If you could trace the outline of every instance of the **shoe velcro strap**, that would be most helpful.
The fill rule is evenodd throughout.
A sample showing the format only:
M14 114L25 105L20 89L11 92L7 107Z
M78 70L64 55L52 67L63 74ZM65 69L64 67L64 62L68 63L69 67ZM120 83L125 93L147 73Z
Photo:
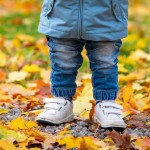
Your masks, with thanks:
M103 102L99 104L103 107L112 107L120 109L122 109L124 108L120 105L115 103L109 102L107 102L103 103Z
M105 108L104 111L105 113L110 114L117 114L121 115L122 113L123 112L119 109L109 108Z
M62 107L55 103L48 103L43 107L46 108L50 108L58 110Z
M64 105L65 103L66 105L66 100L64 98L58 97L56 98L44 98L43 102L44 100L44 103L59 103Z

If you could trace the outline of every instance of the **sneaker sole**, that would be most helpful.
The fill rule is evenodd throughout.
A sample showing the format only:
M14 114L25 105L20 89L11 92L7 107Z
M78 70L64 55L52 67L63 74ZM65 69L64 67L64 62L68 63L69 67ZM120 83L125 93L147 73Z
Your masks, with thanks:
M101 128L106 129L113 130L114 129L115 130L122 131L126 129L126 126L125 125L121 125L113 124L103 125L94 115L94 121L95 123L99 123L101 127Z
M73 114L64 119L58 122L55 122L51 120L44 118L40 118L36 119L37 124L38 123L45 124L54 125L58 125L63 123L70 122L74 120L74 115Z

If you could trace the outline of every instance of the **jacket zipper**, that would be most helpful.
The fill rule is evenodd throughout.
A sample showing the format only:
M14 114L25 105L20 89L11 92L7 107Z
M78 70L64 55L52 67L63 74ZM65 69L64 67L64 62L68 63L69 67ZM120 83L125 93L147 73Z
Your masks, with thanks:
M82 36L82 0L79 0L79 16L78 29L78 38L81 38Z

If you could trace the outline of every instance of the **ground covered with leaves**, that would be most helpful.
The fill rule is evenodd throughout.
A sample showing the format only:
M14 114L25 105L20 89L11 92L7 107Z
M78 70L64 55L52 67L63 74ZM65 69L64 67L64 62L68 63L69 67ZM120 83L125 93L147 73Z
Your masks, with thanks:
M148 0L143 1L137 0L132 0L130 3L129 16L129 34L127 38L123 39L123 45L120 52L118 65L119 73L119 84L120 88L116 102L117 103L123 105L123 118L127 124L127 128L123 132L112 130L103 130L100 125L92 123L93 110L95 103L92 95L91 72L89 68L89 63L86 54L86 49L81 53L84 58L83 64L79 71L76 82L78 86L76 93L73 99L75 117L73 122L59 125L38 125L35 121L36 116L43 110L43 97L52 97L50 90L50 83L49 79L51 70L47 42L44 36L39 34L37 31L37 27L40 13L41 1L35 0L11 0L1 0L0 3L0 85L0 150L24 150L28 149L33 150L38 150L42 149L47 150L62 150L66 149L75 150L96 150L100 149L105 150L116 150L120 149L125 150L127 149L150 150L150 65L150 32L149 23L150 12Z

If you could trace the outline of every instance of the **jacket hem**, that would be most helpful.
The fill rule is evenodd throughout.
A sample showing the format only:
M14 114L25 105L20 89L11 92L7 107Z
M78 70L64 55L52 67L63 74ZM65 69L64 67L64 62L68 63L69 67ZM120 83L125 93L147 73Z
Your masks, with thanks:
M102 33L86 33L82 34L82 38L79 39L83 39L85 40L100 41L113 41L121 39L127 37L128 33L127 27L126 29L122 30L123 31L114 32L108 33L110 32ZM38 27L38 32L52 37L61 38L77 38L78 40L78 36L77 32L75 33L67 32L54 29L51 28L47 26L40 24Z

